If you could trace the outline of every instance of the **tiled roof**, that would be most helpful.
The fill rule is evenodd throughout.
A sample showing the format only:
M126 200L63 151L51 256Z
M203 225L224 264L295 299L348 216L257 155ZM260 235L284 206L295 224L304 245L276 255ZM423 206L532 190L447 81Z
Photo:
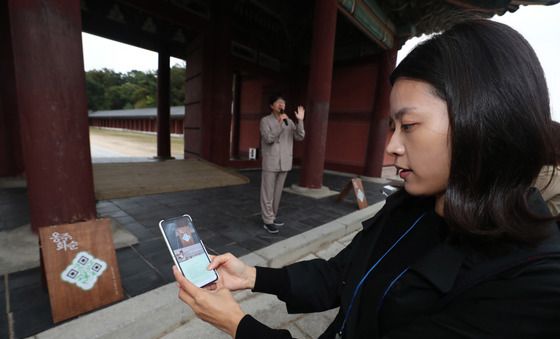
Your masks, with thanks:
M132 119L147 118L157 118L157 108L153 107L154 108L130 109L116 110L94 111L90 111L88 115L91 118L128 118ZM184 117L185 113L185 106L174 106L170 108L170 113L172 118L180 118Z

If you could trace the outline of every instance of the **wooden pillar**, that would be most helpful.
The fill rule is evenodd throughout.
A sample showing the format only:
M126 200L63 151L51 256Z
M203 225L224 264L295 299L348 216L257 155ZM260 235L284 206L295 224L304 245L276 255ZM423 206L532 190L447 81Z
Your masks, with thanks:
M300 186L308 188L318 189L322 187L329 111L331 91L337 12L337 0L321 0L315 2L313 29L308 87L308 108L305 119L306 135L305 151L302 172L300 180Z
M227 0L217 0L212 2L212 20L208 27L192 44L187 56L186 111L184 126L185 157L198 156L217 164L226 165L229 160L232 89L233 76L231 54L231 10L234 2Z
M385 150L385 145L388 131L389 103L389 98L391 89L389 77L396 64L397 50L394 49L383 52L379 59L379 70L378 74L375 98L375 106L372 113L370 124L368 142L364 175L372 177L380 177L382 169Z
M21 175L24 169L23 166L22 152L20 138L20 131L16 99L15 95L16 91L15 86L15 72L12 48L12 41L10 31L8 6L6 1L0 2L0 177Z
M191 44L190 48L187 52L187 59L185 90L185 114L183 121L184 158L195 157L201 157L203 153L202 150L201 134L202 130L202 117L205 110L205 103L203 99L205 79L204 66L204 40L202 32Z
M166 49L159 50L158 59L157 88L157 154L156 158L161 160L172 159L170 145L170 56Z
M204 134L211 133L207 138L211 138L211 149L210 160L215 163L222 165L226 165L230 156L230 129L232 117L232 90L233 78L231 54L231 12L233 9L233 3L229 0L221 0L213 2L212 12L216 15L211 26L210 40L205 41L206 47L210 47L213 65L206 65L212 67L212 91L204 94L205 101L211 100L211 114L205 122L205 127Z
M16 91L15 95L20 118L22 146L28 186L28 195L32 228L36 231L38 227L88 220L96 217L89 139L87 105L81 36L80 0L8 0L8 7L13 49Z

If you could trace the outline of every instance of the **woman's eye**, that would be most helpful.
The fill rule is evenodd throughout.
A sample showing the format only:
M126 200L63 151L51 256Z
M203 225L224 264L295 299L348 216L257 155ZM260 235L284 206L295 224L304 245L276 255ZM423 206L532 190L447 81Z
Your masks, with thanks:
M417 124L413 123L409 123L411 124L401 124L401 130L405 132L409 131Z

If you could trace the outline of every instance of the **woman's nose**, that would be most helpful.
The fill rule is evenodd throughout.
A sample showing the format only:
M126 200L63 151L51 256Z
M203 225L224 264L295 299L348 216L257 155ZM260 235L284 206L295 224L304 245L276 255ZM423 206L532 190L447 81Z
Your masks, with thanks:
M397 131L393 131L395 132L390 132L392 133L388 143L386 147L386 153L390 155L395 156L403 155L404 153L404 146L400 140L400 133Z

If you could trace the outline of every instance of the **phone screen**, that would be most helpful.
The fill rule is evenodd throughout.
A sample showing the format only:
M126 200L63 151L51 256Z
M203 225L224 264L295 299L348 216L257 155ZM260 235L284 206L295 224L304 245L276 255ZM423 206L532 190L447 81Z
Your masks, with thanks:
M176 265L187 279L197 286L202 287L218 279L217 273L213 270L208 270L207 267L210 262L207 252L197 233L190 216L186 215L183 216L160 221L159 226Z

